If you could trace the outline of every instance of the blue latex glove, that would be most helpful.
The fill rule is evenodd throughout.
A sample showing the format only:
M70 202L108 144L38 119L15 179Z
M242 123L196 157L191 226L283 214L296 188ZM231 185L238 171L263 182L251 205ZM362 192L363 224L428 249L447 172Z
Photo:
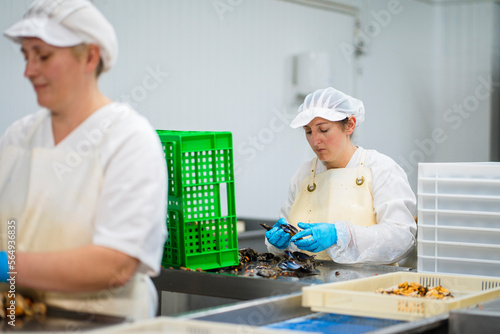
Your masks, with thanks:
M8 275L9 270L8 263L8 257L6 252L4 251L0 251L0 282L7 282L8 277L9 279L9 273Z
M337 232L334 224L322 223L298 223L298 227L304 229L293 236L291 239L299 249L317 253L326 249L337 243ZM296 240L301 238L301 240Z
M290 234L285 232L279 225L287 225L285 218L281 218L274 224L273 228L265 233L267 239L268 239L269 243L276 247L280 249L284 249L288 247L290 242L291 237Z

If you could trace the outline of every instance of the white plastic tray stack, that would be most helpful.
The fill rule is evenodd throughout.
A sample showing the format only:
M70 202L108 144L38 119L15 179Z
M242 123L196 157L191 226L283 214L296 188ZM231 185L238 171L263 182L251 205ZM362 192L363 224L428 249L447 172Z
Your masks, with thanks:
M500 163L419 163L418 170L418 271L492 276L500 277Z

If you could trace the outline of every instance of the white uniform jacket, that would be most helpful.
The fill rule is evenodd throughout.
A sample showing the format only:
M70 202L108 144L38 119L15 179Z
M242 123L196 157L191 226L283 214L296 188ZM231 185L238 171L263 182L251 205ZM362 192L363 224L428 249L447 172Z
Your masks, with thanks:
M397 262L409 255L415 246L416 224L413 216L416 208L416 198L408 182L406 172L390 158L374 150L366 150L365 166L371 169L373 179L372 183L373 205L375 211L377 224L367 227L354 225L347 221L335 221L338 239L337 244L327 249L327 253L336 263L365 263L388 264ZM287 219L288 215L303 181L310 173L312 159L303 164L291 179L289 189L288 198L281 209L280 216ZM361 156L359 148L353 155L346 168L355 167L360 164ZM316 174L318 174L327 170L324 162L318 161ZM283 252L270 244L266 239L269 251L277 253ZM291 243L290 249L299 250Z

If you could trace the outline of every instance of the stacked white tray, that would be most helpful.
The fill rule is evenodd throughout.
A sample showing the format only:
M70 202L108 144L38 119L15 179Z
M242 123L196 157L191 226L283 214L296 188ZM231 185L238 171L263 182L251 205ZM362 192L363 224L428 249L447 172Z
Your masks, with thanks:
M500 277L500 163L419 163L418 170L418 272L431 272L494 276Z

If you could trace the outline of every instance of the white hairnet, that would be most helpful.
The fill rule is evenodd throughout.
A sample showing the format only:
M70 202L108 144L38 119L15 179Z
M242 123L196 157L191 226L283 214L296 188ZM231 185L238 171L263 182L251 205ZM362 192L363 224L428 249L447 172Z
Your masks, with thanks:
M346 117L353 116L356 118L357 124L361 123L364 119L365 110L362 101L361 101L331 87L320 89L306 96L303 104L298 108L298 114L293 120L290 125L293 128L297 128L309 124L314 118L319 117L332 121L339 121L345 119Z
M99 46L103 63L103 71L109 70L115 63L118 53L118 44L115 32L113 27L97 8L89 0L38 0L33 3L20 21L16 23L4 32L5 36L17 43L20 43L24 37L34 37L39 38L48 44L58 47L69 47L84 43L91 44L96 44Z

